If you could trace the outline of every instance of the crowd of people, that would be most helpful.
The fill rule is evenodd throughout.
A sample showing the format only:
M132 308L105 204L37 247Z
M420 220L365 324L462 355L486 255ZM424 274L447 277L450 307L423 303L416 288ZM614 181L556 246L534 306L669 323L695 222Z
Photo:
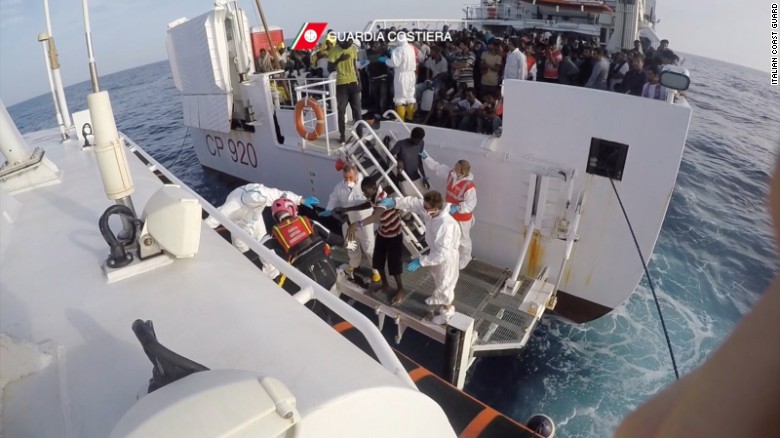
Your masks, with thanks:
M445 41L403 41L393 44L377 41L361 45L359 41L336 41L335 34L330 34L313 52L289 51L277 46L282 67L290 77L327 77L335 71L339 87L339 129L343 135L343 115L348 103L355 116L361 113L362 107L379 114L393 108L403 119L417 123L481 133L500 135L503 114L502 83L507 79L540 81L610 91L666 101L668 90L659 83L661 68L667 64L677 64L680 58L670 49L668 40L662 40L656 49L646 40L635 40L633 49L622 49L609 54L597 39L565 34L536 31L515 32L499 37L481 30L471 29L447 31L449 36ZM258 65L261 71L271 71L270 54L262 52ZM395 32L394 27L382 32Z

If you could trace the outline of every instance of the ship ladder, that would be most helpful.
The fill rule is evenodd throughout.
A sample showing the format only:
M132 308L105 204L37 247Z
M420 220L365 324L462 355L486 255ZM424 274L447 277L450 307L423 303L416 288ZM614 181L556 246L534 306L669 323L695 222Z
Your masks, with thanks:
M383 190L391 196L403 196L393 175L397 168L397 162L390 152L388 139L382 140L369 124L362 120L354 124L351 132L356 141L350 142L345 149L346 159L354 163L364 177L376 178ZM425 231L424 224L418 215L411 213L402 215L402 227L404 238L404 245L414 259L427 250L428 246L424 239ZM402 170L399 175L408 182L410 186L414 186L406 173ZM362 126L364 133L362 138L358 137L355 130L356 126ZM418 197L423 197L416 189Z

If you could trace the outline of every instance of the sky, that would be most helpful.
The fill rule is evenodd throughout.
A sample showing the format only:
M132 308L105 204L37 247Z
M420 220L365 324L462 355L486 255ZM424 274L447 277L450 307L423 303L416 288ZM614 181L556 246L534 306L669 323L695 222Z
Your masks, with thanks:
M738 3L730 0L657 0L657 33L671 42L670 46L673 50L722 60L769 72L770 43L770 2L762 0L742 0ZM210 10L214 0L90 0L89 5L94 52L99 74L107 74L166 59L166 27L168 23L182 17L192 18ZM378 18L462 18L462 5L480 0L398 0L388 1L366 0L266 0L262 3L269 26L282 26L286 38L293 38L303 22L328 22L330 27L338 31L361 30L368 21ZM46 31L42 0L0 0L0 98L8 106L48 92L49 88L41 44L37 40L38 33ZM88 80L89 74L85 37L80 0L50 0L52 25L61 65L61 73L65 86ZM252 25L260 22L252 0L240 0L240 4L246 12Z

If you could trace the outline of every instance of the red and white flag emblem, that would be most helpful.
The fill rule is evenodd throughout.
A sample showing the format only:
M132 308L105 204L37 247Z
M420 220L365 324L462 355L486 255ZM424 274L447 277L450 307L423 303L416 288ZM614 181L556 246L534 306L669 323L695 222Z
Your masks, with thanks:
M292 45L292 50L313 50L316 46L327 26L327 23L323 22L319 23L305 22L301 28Z

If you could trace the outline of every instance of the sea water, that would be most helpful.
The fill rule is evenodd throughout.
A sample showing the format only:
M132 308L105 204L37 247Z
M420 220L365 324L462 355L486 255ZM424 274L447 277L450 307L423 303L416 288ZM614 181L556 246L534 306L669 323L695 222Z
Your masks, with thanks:
M777 266L766 205L767 183L780 140L780 88L769 86L769 74L706 58L687 56L686 66L690 71L694 82L687 94L693 109L691 127L676 186L658 242L649 264L680 372L684 375L702 363L717 348L770 282ZM546 316L520 357L479 358L470 372L466 390L481 400L521 422L540 411L555 419L561 437L608 437L625 414L675 379L670 357L647 279L643 279L628 301L603 318L585 325L572 325L553 316ZM175 88L167 61L104 76L100 88L110 91L119 129L212 203L220 206L231 186L214 173L201 169L182 121L181 100ZM23 133L56 126L51 97L46 94L8 108ZM65 88L71 112L85 109L90 85L86 82Z

